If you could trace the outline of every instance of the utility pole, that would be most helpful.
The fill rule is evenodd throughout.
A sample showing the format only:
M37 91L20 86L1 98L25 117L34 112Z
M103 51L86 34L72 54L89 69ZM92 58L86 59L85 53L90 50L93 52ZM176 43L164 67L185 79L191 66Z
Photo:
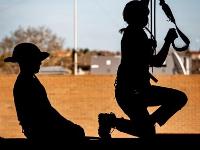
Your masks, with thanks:
M77 55L78 41L78 33L77 28L78 30L77 25L77 0L74 0L74 42L73 57L73 74L76 75L77 75L77 66L78 68L77 63Z

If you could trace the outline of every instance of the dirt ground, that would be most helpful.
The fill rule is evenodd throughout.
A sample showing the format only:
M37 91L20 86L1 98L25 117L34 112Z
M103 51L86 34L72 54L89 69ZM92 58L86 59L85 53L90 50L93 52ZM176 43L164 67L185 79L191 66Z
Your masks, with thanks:
M54 107L64 116L68 119L80 125L85 129L86 135L91 136L97 136L98 124L98 114L102 112L114 112L118 117L122 117L126 118L126 116L121 110L115 101L114 94L114 84L115 76L78 76L56 75L40 75L39 78L46 89L49 99ZM157 85L170 87L178 89L185 92L187 95L189 100L185 107L171 118L162 128L156 125L157 133L200 133L200 87L200 75L193 75L191 76L158 76L159 81ZM17 75L0 75L0 137L23 137L16 115L15 107L14 105L12 93L13 86ZM131 137L131 136L121 133L116 130L114 130L112 134L113 137ZM155 110L157 108L150 108L149 111Z

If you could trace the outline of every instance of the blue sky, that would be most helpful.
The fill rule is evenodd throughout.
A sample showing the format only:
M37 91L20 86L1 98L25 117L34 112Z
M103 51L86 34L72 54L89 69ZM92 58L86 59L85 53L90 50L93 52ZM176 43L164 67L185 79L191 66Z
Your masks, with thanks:
M73 48L73 0L0 0L0 39L6 36L9 36L11 32L18 28L19 26L26 27L31 26L36 27L41 26L45 26L51 29L55 33L59 36L65 39L65 48L68 47ZM121 34L117 31L121 28L126 26L126 24L123 20L122 16L122 12L125 5L129 0L78 0L78 47L83 48L107 50L120 50L120 46ZM191 41L191 49L195 50L200 48L200 4L200 0L166 0L172 9L178 25L184 33L188 35ZM172 23L168 22L167 19L159 6L157 6L157 39L159 47L163 42L163 40L169 28L174 27Z

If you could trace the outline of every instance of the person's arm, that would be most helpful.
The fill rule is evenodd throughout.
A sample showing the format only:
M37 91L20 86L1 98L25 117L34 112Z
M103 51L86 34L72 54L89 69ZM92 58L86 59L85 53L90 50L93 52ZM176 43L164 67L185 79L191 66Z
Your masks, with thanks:
M167 56L170 48L171 43L175 40L178 36L175 29L173 27L171 30L170 28L165 38L165 42L163 46L157 55L153 56L152 64L151 65L155 67L161 67L166 59Z

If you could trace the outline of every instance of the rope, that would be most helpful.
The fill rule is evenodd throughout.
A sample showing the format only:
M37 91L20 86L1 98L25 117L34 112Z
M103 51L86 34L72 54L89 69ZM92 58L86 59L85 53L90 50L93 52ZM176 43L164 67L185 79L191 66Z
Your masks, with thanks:
M176 47L174 41L172 44L173 48L177 51L184 51L188 49L190 44L190 41L186 35L179 29L177 25L173 14L170 8L165 2L165 0L160 0L160 4L164 12L171 22L174 23L174 24L179 35L183 41L186 45L180 48Z
M154 2L153 4L153 0L150 0L150 31L148 28L144 28L150 33L151 37L151 39L156 41L156 0L154 0ZM154 48L154 55L156 55L156 48ZM153 65L152 67L152 74L153 72ZM155 35L152 34L153 32L154 34ZM153 8L154 6L154 10Z
M154 0L154 37L156 41L156 0Z

